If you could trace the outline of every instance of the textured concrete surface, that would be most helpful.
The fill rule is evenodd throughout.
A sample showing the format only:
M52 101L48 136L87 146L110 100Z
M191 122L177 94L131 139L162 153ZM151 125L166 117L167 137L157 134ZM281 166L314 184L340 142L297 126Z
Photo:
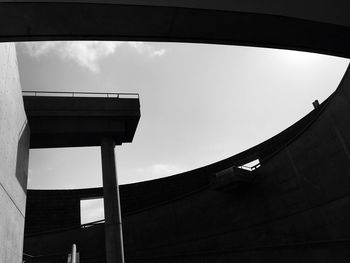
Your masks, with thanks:
M24 220L26 196L25 192L27 177L26 165L25 161L28 157L29 130L26 126L26 118L24 110L21 90L17 62L16 53L14 44L1 44L0 47L0 207L1 211L0 216L0 262L10 263L14 262L18 263L21 262L24 230ZM17 165L18 154L17 150L21 152L20 162L24 162ZM19 140L23 143L19 145Z

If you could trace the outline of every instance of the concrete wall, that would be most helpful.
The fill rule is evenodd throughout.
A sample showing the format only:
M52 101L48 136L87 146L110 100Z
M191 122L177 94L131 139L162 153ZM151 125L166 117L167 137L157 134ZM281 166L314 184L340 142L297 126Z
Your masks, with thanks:
M130 262L280 262L348 262L350 258L350 135L350 73L348 69L340 86L316 121L312 125L255 171L256 182L248 188L226 192L209 189L195 195L124 218L125 253Z
M24 222L26 194L28 163L29 147L29 129L26 125L26 116L24 110L15 47L13 43L0 44L0 245L0 262L12 263L13 262L20 263L22 258L22 253L24 229Z

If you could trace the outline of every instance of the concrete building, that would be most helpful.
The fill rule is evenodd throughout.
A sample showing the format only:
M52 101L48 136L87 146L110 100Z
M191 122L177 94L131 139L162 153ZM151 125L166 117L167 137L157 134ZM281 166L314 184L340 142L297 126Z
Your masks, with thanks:
M0 262L21 262L22 257L26 199L27 176L28 168L29 146L29 127L24 109L16 56L15 46L13 43L0 45L0 139L0 206L2 210L0 218Z
M121 190L124 219L125 255L127 262L294 262L348 262L350 241L349 158L350 79L348 70L336 92L325 102L300 121L275 137L255 147L221 162L169 178L125 186ZM175 41L201 43L234 44L291 49L350 57L350 3L343 0L279 1L275 0L221 1L156 1L90 0L26 1L0 1L0 41L53 40L79 40L83 39ZM26 188L31 127L27 122L20 86L14 44L4 44L0 49L0 262L21 262L26 210ZM101 188L91 191L83 190L68 192L29 192L27 232L24 251L35 256L32 261L66 250L66 243L79 242L82 262L104 262L104 225L99 225L82 228L72 219L61 224L51 219L49 227L35 217L38 202L63 214L65 210L77 216L76 201L87 196L101 196ZM260 166L249 172L242 169L243 164L260 159ZM64 208L56 208L57 195L63 196ZM42 229L32 228L37 223L42 224ZM131 194L137 191L143 198ZM62 259L50 258L51 262ZM77 142L73 136L70 142Z

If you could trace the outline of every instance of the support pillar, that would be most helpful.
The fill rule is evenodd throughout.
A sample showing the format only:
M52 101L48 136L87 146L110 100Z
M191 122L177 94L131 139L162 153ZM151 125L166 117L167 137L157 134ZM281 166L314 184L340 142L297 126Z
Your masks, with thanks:
M115 156L114 152L115 144L114 140L110 138L103 138L101 144L101 148L103 183L104 206L105 220L105 235L106 257L106 263L124 263L123 239L122 232L122 228L121 213L119 195L119 186L118 186L116 169Z

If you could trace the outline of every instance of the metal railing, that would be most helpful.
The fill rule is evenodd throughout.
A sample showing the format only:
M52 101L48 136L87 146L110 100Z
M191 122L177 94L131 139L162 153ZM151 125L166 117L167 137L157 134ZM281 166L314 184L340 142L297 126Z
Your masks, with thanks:
M57 261L61 262L65 262L66 259L67 261L67 253L65 252L63 253L56 254L38 255L31 255L27 253L23 253L23 258L22 262L25 263L51 262L57 262Z
M112 98L135 98L139 99L139 94L137 93L112 93L92 92L68 92L44 91L22 91L22 95L25 96L31 96L52 97L52 96L59 97L93 97Z
M93 226L100 224L105 223L105 220L103 219L101 220L99 220L87 223L81 225L80 228L85 228Z
M25 235L26 238L31 237L43 235L69 231L81 228L80 229L86 228L102 224L106 221L103 219L101 220L99 220L83 224L79 225L80 226L63 227L50 230L42 231L29 234Z
M27 253L23 253L23 263L28 262L50 262L52 261L57 262L59 259L59 262L64 262L61 260L66 259L67 261L65 262L70 263L80 263L80 255L78 251L77 253L77 248L76 244L72 244L71 250L69 254L63 253L57 254L37 255L38 256L31 255Z

